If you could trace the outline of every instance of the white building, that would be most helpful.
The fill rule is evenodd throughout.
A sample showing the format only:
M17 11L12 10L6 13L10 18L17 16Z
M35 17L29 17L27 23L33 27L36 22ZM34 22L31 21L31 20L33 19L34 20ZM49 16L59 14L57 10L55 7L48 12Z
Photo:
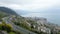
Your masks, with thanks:
M41 26L41 31L47 33L47 34L51 34L51 30L48 28Z

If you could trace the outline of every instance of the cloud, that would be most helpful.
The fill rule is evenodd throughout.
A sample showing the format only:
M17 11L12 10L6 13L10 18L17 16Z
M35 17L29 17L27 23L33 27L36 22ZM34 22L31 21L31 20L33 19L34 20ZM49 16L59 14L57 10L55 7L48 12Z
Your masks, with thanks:
M33 13L33 15L43 12L41 13L50 12L50 8L52 12L52 6L54 11L54 7L57 7L58 6L60 7L60 2L59 2L60 0L0 0L0 6L5 6L15 10L24 10L24 11L27 11L27 14L28 12L31 12L31 15ZM17 11L19 13L19 11ZM30 15L29 13L28 15ZM57 8L58 9L58 8ZM60 8L59 9L60 9ZM22 11L21 11L22 12ZM36 16L37 16L37 15Z
M0 2L5 3L1 5L4 5L17 10L18 9L26 10L33 11L35 9L46 9L56 5L59 3L60 3L59 1L60 1L60 0L4 0L0 0Z

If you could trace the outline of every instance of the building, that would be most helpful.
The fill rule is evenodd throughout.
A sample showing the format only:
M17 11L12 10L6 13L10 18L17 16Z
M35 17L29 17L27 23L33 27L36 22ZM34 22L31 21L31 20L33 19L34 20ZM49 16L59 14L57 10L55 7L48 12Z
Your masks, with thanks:
M45 23L47 23L47 19L45 18L39 18L41 19L37 20L37 24L44 26Z
M48 34L51 34L51 30L48 28L41 26L41 31Z

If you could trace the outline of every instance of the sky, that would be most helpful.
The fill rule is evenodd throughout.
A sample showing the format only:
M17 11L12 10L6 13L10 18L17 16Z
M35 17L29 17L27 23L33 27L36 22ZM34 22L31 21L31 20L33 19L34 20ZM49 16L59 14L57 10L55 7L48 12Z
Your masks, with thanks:
M56 24L60 24L60 0L0 0L0 6L3 6L8 7L14 10L19 14L22 16L27 17L43 17L48 19L48 21L49 21Z

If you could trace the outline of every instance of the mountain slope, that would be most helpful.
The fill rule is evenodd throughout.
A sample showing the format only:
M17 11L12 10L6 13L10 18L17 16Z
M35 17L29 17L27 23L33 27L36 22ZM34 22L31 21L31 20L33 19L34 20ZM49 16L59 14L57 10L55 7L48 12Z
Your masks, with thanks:
M17 17L18 14L16 12L9 8L5 7L0 7L0 21L1 19L1 18L11 15L16 15Z
M6 7L0 7L0 12L4 12L10 15L16 15L18 14L11 9Z

